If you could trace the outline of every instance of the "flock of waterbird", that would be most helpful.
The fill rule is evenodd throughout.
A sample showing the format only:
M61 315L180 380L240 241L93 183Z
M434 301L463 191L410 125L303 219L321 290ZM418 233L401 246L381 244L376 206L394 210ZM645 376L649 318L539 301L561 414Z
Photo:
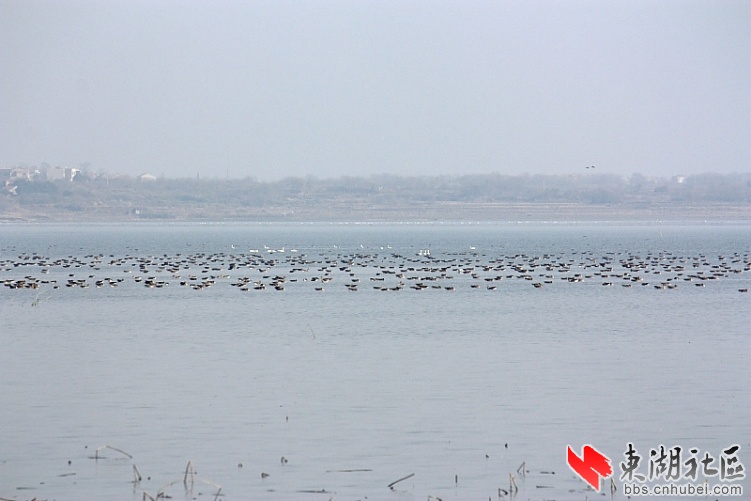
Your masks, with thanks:
M440 253L422 249L397 252L388 247L348 252L341 249L286 250L282 248L238 252L236 247L230 252L147 255L131 254L119 255L91 254L53 258L35 253L22 253L13 257L0 257L0 285L13 290L38 289L35 306L43 292L66 288L100 289L134 285L152 289L181 287L190 290L200 291L219 286L231 286L242 292L264 291L309 290L320 292L339 289L354 292L367 289L376 291L433 290L453 291L478 289L491 291L504 289L502 284L526 284L537 289L564 284L583 284L604 286L643 287L665 290L675 289L682 286L703 287L730 280L739 292L747 292L751 259L748 252L725 255L679 254L668 252L650 252L643 254L620 252L569 251L565 253L515 254L497 254L479 251L473 246L462 252Z

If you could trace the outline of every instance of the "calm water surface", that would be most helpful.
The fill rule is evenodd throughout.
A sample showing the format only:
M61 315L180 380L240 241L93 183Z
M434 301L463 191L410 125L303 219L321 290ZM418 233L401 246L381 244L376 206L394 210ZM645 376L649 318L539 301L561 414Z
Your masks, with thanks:
M644 454L660 445L694 447L718 457L723 448L739 443L744 464L751 467L750 295L749 248L749 226L583 225L161 224L134 225L0 225L0 281L41 280L38 288L0 288L0 497L10 499L138 499L163 489L174 498L214 499L217 487L199 482L186 494L182 481L189 459L199 478L221 486L222 499L498 499L498 488L508 489L510 472L519 486L519 499L582 499L599 497L566 467L566 448L591 444L611 458L617 473L629 441ZM723 274L708 280L684 280L698 270ZM128 452L132 459L108 448L99 452L107 459L91 459L103 444ZM647 263L641 270L623 268L627 260ZM276 276L285 278L281 292L270 286ZM88 287L65 287L69 280L83 280ZM134 463L144 478L134 485ZM386 485L413 472L390 491ZM524 461L528 472L524 478L516 471ZM148 278L166 285L143 287Z

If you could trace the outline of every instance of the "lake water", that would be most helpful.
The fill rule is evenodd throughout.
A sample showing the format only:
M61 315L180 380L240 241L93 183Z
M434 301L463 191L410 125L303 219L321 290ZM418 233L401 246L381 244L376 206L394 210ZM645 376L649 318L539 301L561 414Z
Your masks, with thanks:
M628 442L643 455L642 473L647 474L648 451L661 445L694 448L719 460L723 449L738 443L743 464L751 467L751 302L746 291L751 283L751 228L737 225L519 224L5 224L0 227L0 359L0 499L141 499L161 491L175 499L212 499L221 485L220 499L499 499L499 488L508 490L512 473L520 499L600 499L566 464L566 448L591 444L611 459L617 483ZM188 460L195 470L192 490L183 485ZM134 464L143 479L134 483ZM612 497L626 499L621 489Z

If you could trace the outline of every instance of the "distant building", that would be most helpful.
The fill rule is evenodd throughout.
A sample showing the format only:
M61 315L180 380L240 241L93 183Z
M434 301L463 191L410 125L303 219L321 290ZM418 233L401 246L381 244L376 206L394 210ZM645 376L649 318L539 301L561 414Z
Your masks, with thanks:
M671 179L678 184L682 184L686 181L687 177L685 176L675 176Z
M66 180L66 169L57 165L56 167L48 169L46 175L48 181Z
M138 180L142 182L156 181L157 177L153 175L148 173L145 173L138 176Z
M11 179L16 180L21 180L30 181L32 176L32 171L27 168L14 168L11 173Z
M76 180L76 176L83 174L80 169L72 168L66 168L57 166L53 168L48 168L46 171L46 181L56 181L63 180L72 182Z
M81 170L80 169L72 168L67 168L65 169L66 175L66 180L73 182L76 178L81 172Z

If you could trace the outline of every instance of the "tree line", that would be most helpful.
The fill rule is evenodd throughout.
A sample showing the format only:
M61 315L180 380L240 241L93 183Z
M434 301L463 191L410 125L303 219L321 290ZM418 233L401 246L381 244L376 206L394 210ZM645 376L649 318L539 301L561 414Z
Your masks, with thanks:
M276 181L259 181L253 178L235 179L152 178L148 180L124 176L77 176L72 180L45 181L17 179L0 194L0 215L21 211L27 214L40 213L112 212L126 214L177 214L194 208L226 212L233 209L251 211L273 210L304 211L327 210L333 207L381 207L429 207L441 204L576 204L587 206L627 205L633 207L661 204L724 204L747 205L751 202L751 173L719 174L712 173L664 178L634 174L626 177L609 174L587 172L576 175L511 175L494 174L451 176L417 176L377 175L366 177L319 178L315 177L291 177Z

